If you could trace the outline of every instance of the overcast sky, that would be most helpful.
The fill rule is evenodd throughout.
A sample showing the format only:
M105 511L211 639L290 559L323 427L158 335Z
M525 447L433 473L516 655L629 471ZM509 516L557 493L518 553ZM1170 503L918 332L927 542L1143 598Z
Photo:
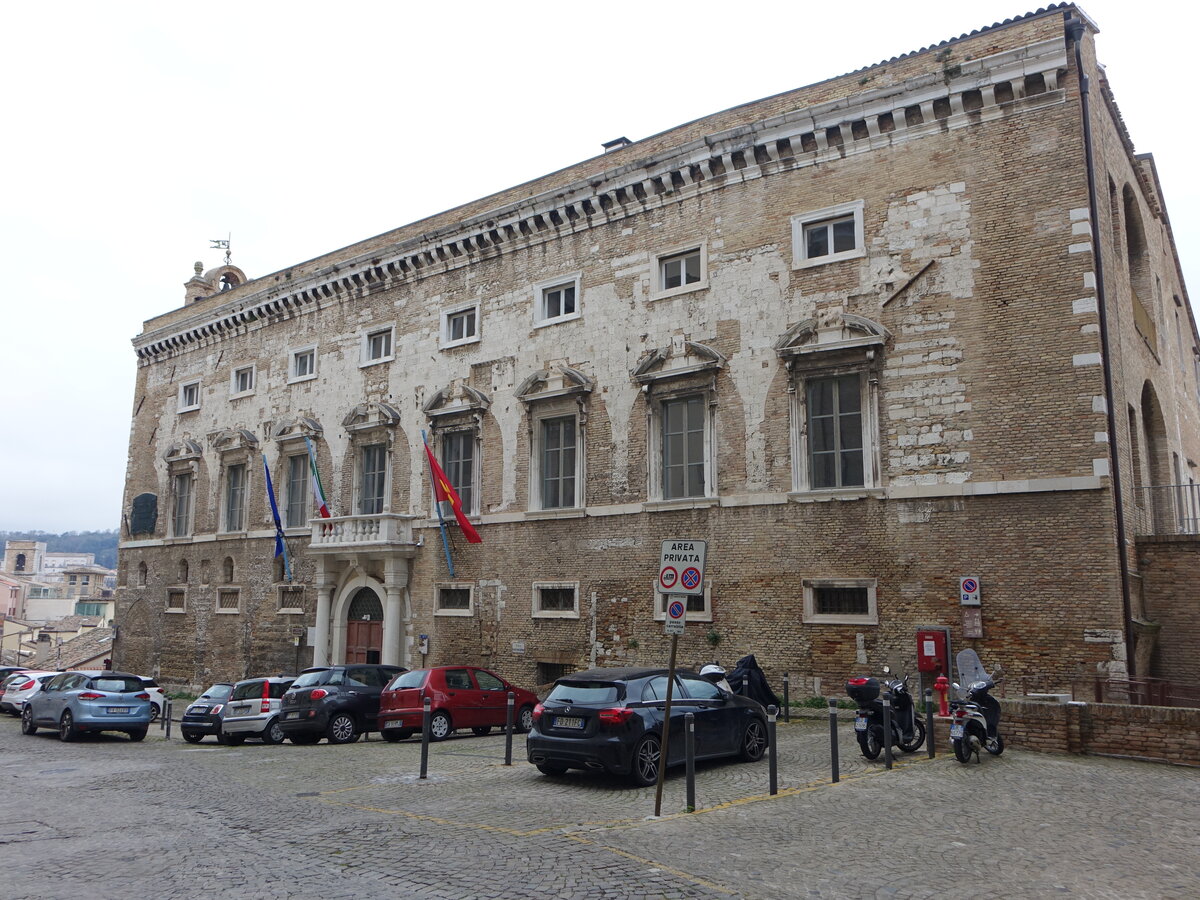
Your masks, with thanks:
M7 3L0 15L7 38L0 62L6 112L0 239L7 282L0 322L0 529L83 530L118 527L136 366L130 342L146 319L180 306L194 260L215 267L223 257L208 241L233 233L233 262L253 278L598 154L602 142L624 135L636 140L718 110L843 73L1030 11L1033 7L1013 2L757 2L441 3L296 2L118 3ZM1100 24L1099 52L1138 151L1155 153L1186 278L1200 291L1200 191L1194 160L1195 116L1185 102L1200 18L1196 5L1094 0L1082 6Z

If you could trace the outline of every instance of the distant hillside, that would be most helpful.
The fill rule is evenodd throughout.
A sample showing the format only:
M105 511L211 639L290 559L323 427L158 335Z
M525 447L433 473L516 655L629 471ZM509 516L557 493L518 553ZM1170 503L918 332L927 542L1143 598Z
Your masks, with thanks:
M29 540L47 543L47 552L70 552L95 553L95 564L112 569L116 568L118 536L118 529L103 531L71 532L56 534L38 531L21 532L11 531L0 531L0 540Z

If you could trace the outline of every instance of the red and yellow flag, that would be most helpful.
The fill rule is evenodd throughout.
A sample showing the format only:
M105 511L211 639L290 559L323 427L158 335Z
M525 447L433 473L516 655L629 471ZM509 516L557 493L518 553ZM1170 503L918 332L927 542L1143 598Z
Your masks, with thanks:
M481 543L482 539L468 518L463 508L461 499L451 485L447 477L435 458L427 442L425 446L434 486L434 498L436 503L448 502L462 531L469 543Z

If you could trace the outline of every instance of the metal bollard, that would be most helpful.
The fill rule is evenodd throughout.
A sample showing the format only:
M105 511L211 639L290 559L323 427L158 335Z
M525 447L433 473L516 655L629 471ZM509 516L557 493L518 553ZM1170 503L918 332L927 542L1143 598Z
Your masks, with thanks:
M785 723L790 723L790 707L789 686L790 678L789 673L783 673L783 719Z
M685 715L685 759L686 781L686 811L690 813L695 811L696 806L695 785L695 714L688 711Z
M934 724L934 709L932 696L933 692L931 688L925 689L926 727L927 755L932 760L935 756Z
M510 691L507 694L506 723L506 742L505 761L504 765L508 766L512 766L512 746L514 719L514 712L515 696L514 692Z
M891 694L889 690L883 694L882 701L883 735L885 766L887 770L891 770L893 766L892 739L892 719Z
M167 740L171 740L171 730L173 711L173 701L169 699L166 702L166 707L164 716L165 720L165 736Z
M419 779L427 779L429 745L430 739L431 717L431 703L430 698L426 695L423 702L423 717L421 747L420 773Z
M773 704L767 707L769 770L769 794L773 796L778 793L777 774L776 722L777 714L777 709Z
M829 712L830 736L830 747L832 771L832 783L840 782L839 757L837 699L828 700Z

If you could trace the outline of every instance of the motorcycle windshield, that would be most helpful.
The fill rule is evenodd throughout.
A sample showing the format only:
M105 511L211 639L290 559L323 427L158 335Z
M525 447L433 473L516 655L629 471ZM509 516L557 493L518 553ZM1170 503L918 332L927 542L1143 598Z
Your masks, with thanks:
M987 680L988 676L975 649L965 649L958 652L956 656L956 662L959 676L958 681L964 688L976 682Z

